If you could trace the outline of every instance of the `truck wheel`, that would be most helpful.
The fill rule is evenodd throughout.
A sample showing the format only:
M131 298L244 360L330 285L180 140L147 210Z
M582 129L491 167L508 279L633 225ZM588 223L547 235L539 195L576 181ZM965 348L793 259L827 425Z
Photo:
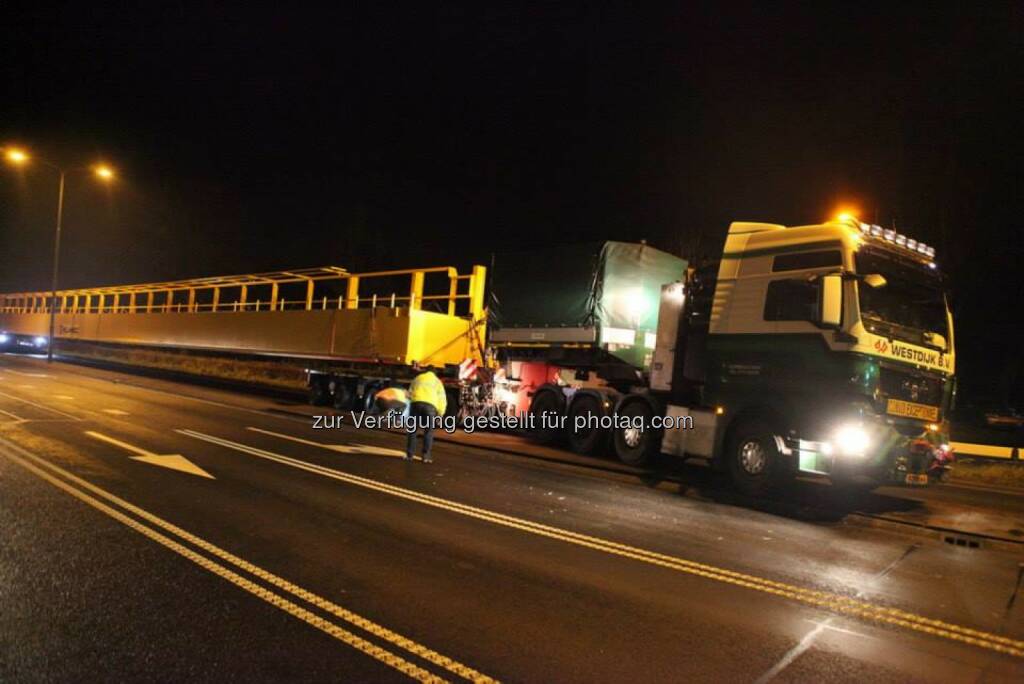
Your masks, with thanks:
M614 450L618 459L626 464L639 467L647 464L660 450L662 431L651 428L653 410L647 402L642 400L633 400L621 406L617 416L623 424L614 428L613 435Z
M733 484L743 493L754 496L763 495L776 489L787 481L790 469L778 449L775 438L776 432L766 420L754 419L743 422L733 430L727 444L726 459Z
M335 409L340 410L351 410L354 397L351 387L345 381L336 381L334 387L332 398L332 404Z
M607 443L607 429L602 428L598 425L590 425L590 421L598 421L604 415L599 398L588 394L576 398L571 405L566 426L566 431L569 444L572 450L577 453L587 455L595 455L602 451ZM576 421L577 416L586 422L584 427L576 429Z
M533 440L541 444L550 445L559 441L563 432L558 426L558 417L564 415L564 398L551 390L542 389L535 394L531 402L530 411L533 417L533 428L531 433ZM548 425L544 426L541 416L547 416Z
M325 406L330 404L330 392L327 386L327 382L322 378L312 378L310 382L308 398L310 405L317 406Z
M376 394L384 388L386 384L379 382L373 382L367 384L364 390L364 393L359 403L362 410L367 412L371 412L375 409Z

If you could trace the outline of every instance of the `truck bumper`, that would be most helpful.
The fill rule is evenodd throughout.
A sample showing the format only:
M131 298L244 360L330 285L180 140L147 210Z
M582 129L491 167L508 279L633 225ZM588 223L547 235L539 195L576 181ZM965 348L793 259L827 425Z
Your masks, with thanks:
M936 431L907 424L896 426L880 418L876 420L864 420L860 423L870 436L870 448L863 454L839 454L830 442L799 440L793 446L800 470L825 474L839 481L870 480L879 483L891 483L911 485L923 485L944 479L954 460L946 427Z

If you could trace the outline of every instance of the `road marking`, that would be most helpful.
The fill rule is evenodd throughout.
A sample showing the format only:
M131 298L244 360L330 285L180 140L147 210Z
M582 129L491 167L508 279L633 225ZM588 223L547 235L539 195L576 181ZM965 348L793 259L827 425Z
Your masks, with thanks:
M411 676L418 671L430 676L422 681L445 681L331 623L291 603L286 599L256 585L170 539L96 500L19 457L33 461L63 476L68 480L225 562L360 628L421 658L469 680L481 684L496 684L496 680L474 669L437 652L249 562L133 504L12 443L0 439L0 445L7 447L6 455L43 478L79 498L88 497L105 512L111 511L117 519L152 538L156 535L191 554L189 558L206 569L218 568L248 583L259 591L257 595L314 626L378 659L385 655L390 657L388 664ZM346 634L374 651L369 652L344 638ZM298 615L284 606L293 606L304 614ZM239 586L232 578L220 575ZM399 667L404 663L411 669Z
M127 412L119 409L110 408L105 409L100 409L104 412L112 415L119 416L124 416L131 415Z
M405 452L401 450L360 444L343 445L339 444L326 444L254 427L247 427L246 429L252 431L304 444L342 453L355 454L369 454L405 458Z
M27 422L27 419L5 410L0 410L0 414L5 415L11 418L16 422L20 423Z
M842 595L802 587L639 548L479 508L318 465L188 429L179 429L178 433L333 479L481 520L677 571L789 599L841 614L853 616L868 621L884 623L1024 658L1024 641L958 625Z
M35 389L36 385L26 384L20 384L16 386L22 389Z
M8 367L4 367L3 370L10 373L21 376L39 378L47 378L52 376L44 373L34 373L19 371L13 369Z
M13 400L47 411L61 415L71 420L78 421L80 422L82 419L78 417L50 407L13 395L2 392L0 392L0 396Z
M138 455L130 458L135 460L175 470L210 479L216 478L184 457L178 454L158 455L135 446L100 433L92 431L85 431L85 434L98 440L106 442Z
M785 669L811 648L821 633L828 629L839 629L832 626L836 616L832 616L821 622L807 634L792 648L771 668L755 681L755 684L766 684L774 679ZM874 589L875 585L889 575L894 568L912 553L919 548L919 544L914 544L872 577L868 582L868 587L860 587L855 594L855 598L863 598L868 588Z
M74 397L69 395L54 395L54 398L62 400L74 400Z

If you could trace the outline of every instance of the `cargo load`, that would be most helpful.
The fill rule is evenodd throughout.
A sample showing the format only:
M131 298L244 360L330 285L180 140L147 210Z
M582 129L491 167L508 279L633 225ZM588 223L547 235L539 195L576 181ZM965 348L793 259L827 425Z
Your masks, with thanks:
M648 367L654 345L662 285L684 279L687 265L685 260L642 243L607 241L568 245L560 248L503 253L495 256L491 273L490 324L492 345L512 347L522 345L585 345L599 348L624 362L637 367Z

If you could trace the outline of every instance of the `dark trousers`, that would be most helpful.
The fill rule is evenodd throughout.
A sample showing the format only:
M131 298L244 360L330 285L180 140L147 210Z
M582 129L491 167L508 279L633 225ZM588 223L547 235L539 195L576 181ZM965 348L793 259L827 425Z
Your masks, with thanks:
M432 404L424 402L417 402L413 401L410 406L410 420L423 421L432 421L437 415L437 410ZM423 429L423 457L427 458L431 451L433 440L433 427L427 427ZM406 455L411 458L415 452L416 446L418 427L417 430L409 432L407 439Z

